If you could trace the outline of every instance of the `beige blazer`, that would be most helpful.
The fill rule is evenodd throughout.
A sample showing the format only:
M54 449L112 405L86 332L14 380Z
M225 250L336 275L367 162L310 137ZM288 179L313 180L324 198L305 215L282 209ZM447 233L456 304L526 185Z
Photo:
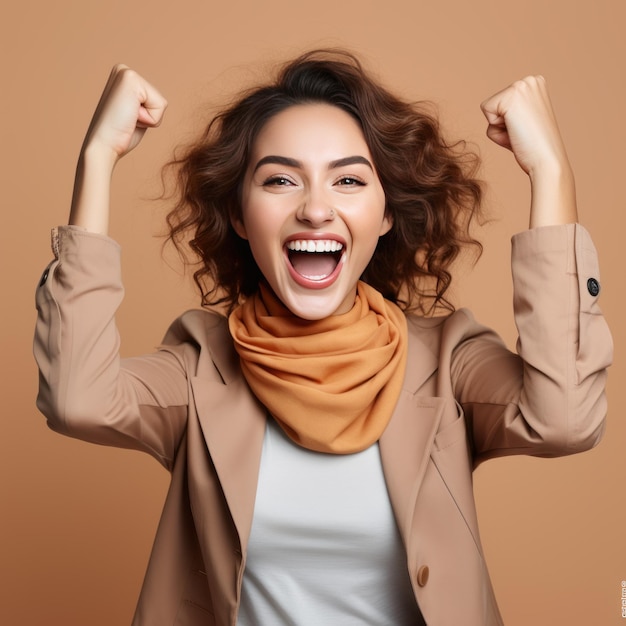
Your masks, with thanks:
M587 232L579 224L530 230L513 238L513 257L516 322L519 330L518 355L509 351L492 331L476 323L470 313L462 309L444 318L427 319L409 315L409 357L403 390L392 418L379 443L384 473L394 513L406 550L408 571L419 606L428 626L478 626L502 624L483 557L472 490L472 469L487 458L510 454L565 455L593 447L601 437L606 410L605 379L612 352L611 338L597 304L599 284L596 254ZM172 324L158 353L120 361L114 315L122 297L118 245L109 239L65 226L56 236L56 258L43 275L37 294L38 315L34 349L42 377L37 404L55 431L102 444L148 451L173 474L133 624L137 626L235 625L247 548L253 515L258 471L267 415L243 380L224 318L204 311L189 311Z

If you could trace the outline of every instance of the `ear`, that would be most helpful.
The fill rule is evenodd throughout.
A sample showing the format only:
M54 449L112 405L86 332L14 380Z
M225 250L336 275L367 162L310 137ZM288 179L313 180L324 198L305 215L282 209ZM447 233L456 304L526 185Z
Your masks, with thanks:
M244 224L242 220L238 218L231 217L231 224L237 235L246 240L248 239L246 229Z
M390 213L386 212L384 216L381 224L381 228L378 236L383 236L389 232L393 226L393 218Z

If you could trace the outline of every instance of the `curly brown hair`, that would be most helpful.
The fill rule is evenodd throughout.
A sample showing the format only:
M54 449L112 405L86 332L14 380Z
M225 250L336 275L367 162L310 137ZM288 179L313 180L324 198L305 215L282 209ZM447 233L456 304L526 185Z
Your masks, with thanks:
M380 238L374 254L361 278L404 309L417 309L427 313L437 307L454 308L445 296L451 282L450 266L465 244L481 245L469 234L470 223L480 210L481 184L475 177L479 159L460 142L451 145L442 138L439 123L429 103L409 103L393 95L372 78L353 53L334 49L310 51L285 64L271 83L245 91L239 99L214 117L200 138L168 165L176 168L177 201L167 216L169 238L186 259L186 244L199 258L199 267L194 273L194 279L202 295L202 306L222 304L230 311L242 300L256 292L262 277L247 242L235 233L230 221L241 218L240 189L255 139L265 123L276 114L296 104L325 103L336 106L353 116L360 124L385 193L387 214L394 220L391 230Z

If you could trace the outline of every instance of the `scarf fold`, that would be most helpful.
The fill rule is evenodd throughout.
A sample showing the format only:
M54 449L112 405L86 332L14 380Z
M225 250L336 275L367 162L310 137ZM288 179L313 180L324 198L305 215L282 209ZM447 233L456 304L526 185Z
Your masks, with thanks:
M347 454L364 450L379 439L391 417L401 390L406 366L407 344L407 322L402 310L365 282L359 281L354 306L349 312L315 321L304 320L292 314L266 285L229 315L229 326L241 363L242 372L253 392L294 442L308 449L326 453Z

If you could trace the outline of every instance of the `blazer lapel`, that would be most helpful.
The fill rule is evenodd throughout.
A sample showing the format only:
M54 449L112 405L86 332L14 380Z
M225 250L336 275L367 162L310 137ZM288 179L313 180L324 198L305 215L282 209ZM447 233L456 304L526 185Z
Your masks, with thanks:
M252 523L257 488L259 467L266 424L266 411L251 392L240 370L239 359L230 337L226 320L221 320L206 335L213 364L217 369L223 382L197 377L191 379L196 408L203 435L229 509L239 536L242 550L245 554Z
M242 551L245 553L252 523L262 447L266 424L266 412L256 400L242 377L238 379L227 384L196 378L192 379L192 386L199 420L209 452L241 542Z
M407 547L411 535L410 530L417 495L429 461L431 448L440 423L445 403L443 399L431 395L423 396L419 395L419 390L424 387L427 380L436 373L438 363L436 355L431 346L422 341L415 326L409 325L409 336L408 357L403 389L391 419L380 440L379 445L382 463L390 499L400 532ZM431 327L427 329L429 339L435 332Z

